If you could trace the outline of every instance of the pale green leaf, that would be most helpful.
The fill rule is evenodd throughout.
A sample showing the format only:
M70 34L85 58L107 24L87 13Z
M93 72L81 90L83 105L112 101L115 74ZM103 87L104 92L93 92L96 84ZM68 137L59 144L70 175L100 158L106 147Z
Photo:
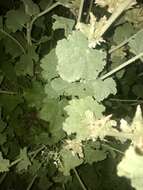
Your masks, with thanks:
M76 139L83 140L87 139L89 136L89 131L87 125L87 124L85 121L85 115L86 111L90 111L89 110L95 114L95 116L97 119L101 117L102 115L102 111L103 113L105 109L104 106L103 106L99 104L91 97L85 97L87 98L79 99L74 99L70 101L68 106L65 107L66 113L67 111L68 116L64 123L63 124L63 128L65 132L69 135L77 133L76 134Z
M94 96L98 102L102 101L103 100L109 96L111 94L115 95L117 92L116 85L115 81L111 78L109 78L103 81L101 80L97 80L94 82L92 82L90 87L93 89Z
M64 39L58 42L56 49L56 53L58 58L58 64L57 69L62 79L69 82L73 82L80 79L81 78L84 71L84 67L86 63L85 56L85 52L88 46L88 43L85 37L79 32L73 32L73 34L66 39Z
M9 171L10 164L9 160L3 158L1 151L0 153L0 172L5 172Z

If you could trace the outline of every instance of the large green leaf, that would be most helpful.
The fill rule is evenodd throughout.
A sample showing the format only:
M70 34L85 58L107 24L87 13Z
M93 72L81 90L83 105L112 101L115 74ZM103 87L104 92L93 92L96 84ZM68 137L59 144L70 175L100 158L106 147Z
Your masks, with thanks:
M77 31L75 31L66 39L64 39L58 42L56 49L56 53L58 58L58 64L57 69L62 79L68 82L73 82L83 78L86 80L96 79L99 74L103 69L106 63L105 61L106 55L107 54L99 50L88 49L88 42L81 32Z

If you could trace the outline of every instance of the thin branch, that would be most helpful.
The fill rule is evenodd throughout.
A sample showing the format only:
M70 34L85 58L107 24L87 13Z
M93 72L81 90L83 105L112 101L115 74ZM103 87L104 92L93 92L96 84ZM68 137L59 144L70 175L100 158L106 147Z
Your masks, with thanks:
M120 70L124 68L130 64L137 60L141 57L143 56L143 52L139 54L130 59L119 66L106 74L100 77L101 80L103 80L109 77Z
M31 22L27 24L27 41L29 45L32 45L31 36L32 28L35 21L40 17L46 14L52 10L56 7L62 4L59 2L55 2L57 3L54 3L51 7L47 8L46 9L35 16L34 17L31 21Z
M83 8L84 4L84 0L81 0L79 11L78 16L77 22L78 24L81 20Z
M143 31L143 29L140 30L136 33L127 39L126 39L118 45L114 47L109 50L109 54L110 54L120 48L126 44L132 39L140 32Z
M14 42L18 45L22 52L25 54L26 52L24 48L18 40L8 33L2 29L0 29L1 34L2 33L8 37Z
M73 170L81 186L83 190L87 190L87 189L84 184L78 173L76 169L74 168Z

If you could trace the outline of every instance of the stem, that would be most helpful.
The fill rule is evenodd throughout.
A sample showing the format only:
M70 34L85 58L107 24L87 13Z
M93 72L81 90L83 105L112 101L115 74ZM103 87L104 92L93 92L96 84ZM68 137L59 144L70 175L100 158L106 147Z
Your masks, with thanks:
M21 161L23 159L20 158L16 160L11 163L10 166L11 167L15 165Z
M0 181L0 186L6 177L8 175L6 174L8 173L5 173L1 176Z
M26 190L30 190L32 187L37 177L37 173L32 179L30 183L26 189Z
M5 94L12 95L16 95L18 93L14 92L8 91L3 90L0 90L0 94Z
M107 144L106 146L106 144L102 144L103 147L109 148L119 153L124 155L124 152L121 151L113 147L112 146Z
M56 7L60 5L62 3L58 2L55 2L57 3L54 3L51 7L47 8L46 9L35 16L34 17L31 21L32 22L28 23L27 28L27 41L29 45L32 45L31 37L31 33L34 22L40 17L46 14Z
M44 149L47 147L44 145L43 146L36 150L32 152L30 152L30 155L32 155L31 160L32 162L34 159L37 155L39 153Z
M83 7L84 5L84 0L81 0L79 11L77 22L78 24L81 20Z
M87 15L86 19L86 23L88 23L89 19L89 14L91 11L93 3L93 0L90 0L90 3Z
M76 169L74 168L73 170L81 186L83 190L87 190L87 189L84 184L78 173Z
M5 36L9 37L12 41L16 43L24 54L26 53L26 52L24 48L20 43L18 40L8 33L2 29L0 29L0 32L4 34Z
M135 102L136 102L140 104L141 103L143 103L143 100L131 100L123 99L125 100L121 99L110 98L109 100L112 101L125 102L132 102L130 103Z
M103 80L109 77L120 70L132 63L138 59L143 56L143 52L139 54L130 59L119 66L106 74L99 78L102 80Z
M121 3L119 7L115 10L108 20L107 23L108 24L105 24L102 28L100 32L100 36L104 36L103 35L112 24L121 14L132 2L132 0L125 0L127 1L123 1L123 3Z
M140 30L136 33L127 39L126 39L118 45L114 47L109 50L109 54L110 54L120 48L126 44L140 32L143 31L143 29Z

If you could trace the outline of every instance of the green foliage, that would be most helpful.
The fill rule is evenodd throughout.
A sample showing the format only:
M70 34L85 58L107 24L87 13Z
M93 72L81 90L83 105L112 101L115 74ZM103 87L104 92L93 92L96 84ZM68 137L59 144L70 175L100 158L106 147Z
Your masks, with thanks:
M132 187L142 189L142 180L143 172L142 157L143 147L142 143L143 135L143 120L139 105L132 121L136 105L142 103L143 94L142 83L143 77L141 64L133 64L126 69L129 62L141 63L143 55L142 36L142 6L133 7L134 3L124 8L125 2L119 0L115 3L111 2L85 2L83 8L81 0L59 0L55 1L33 0L19 0L15 1L0 1L0 116L0 189L40 190L57 189L87 189L94 190L123 189L132 190ZM124 179L117 176L116 172L119 176L125 176L131 180L131 184ZM104 4L101 9L97 4ZM109 6L104 11L104 5ZM120 17L116 21L118 12ZM133 58L138 55L138 60Z

